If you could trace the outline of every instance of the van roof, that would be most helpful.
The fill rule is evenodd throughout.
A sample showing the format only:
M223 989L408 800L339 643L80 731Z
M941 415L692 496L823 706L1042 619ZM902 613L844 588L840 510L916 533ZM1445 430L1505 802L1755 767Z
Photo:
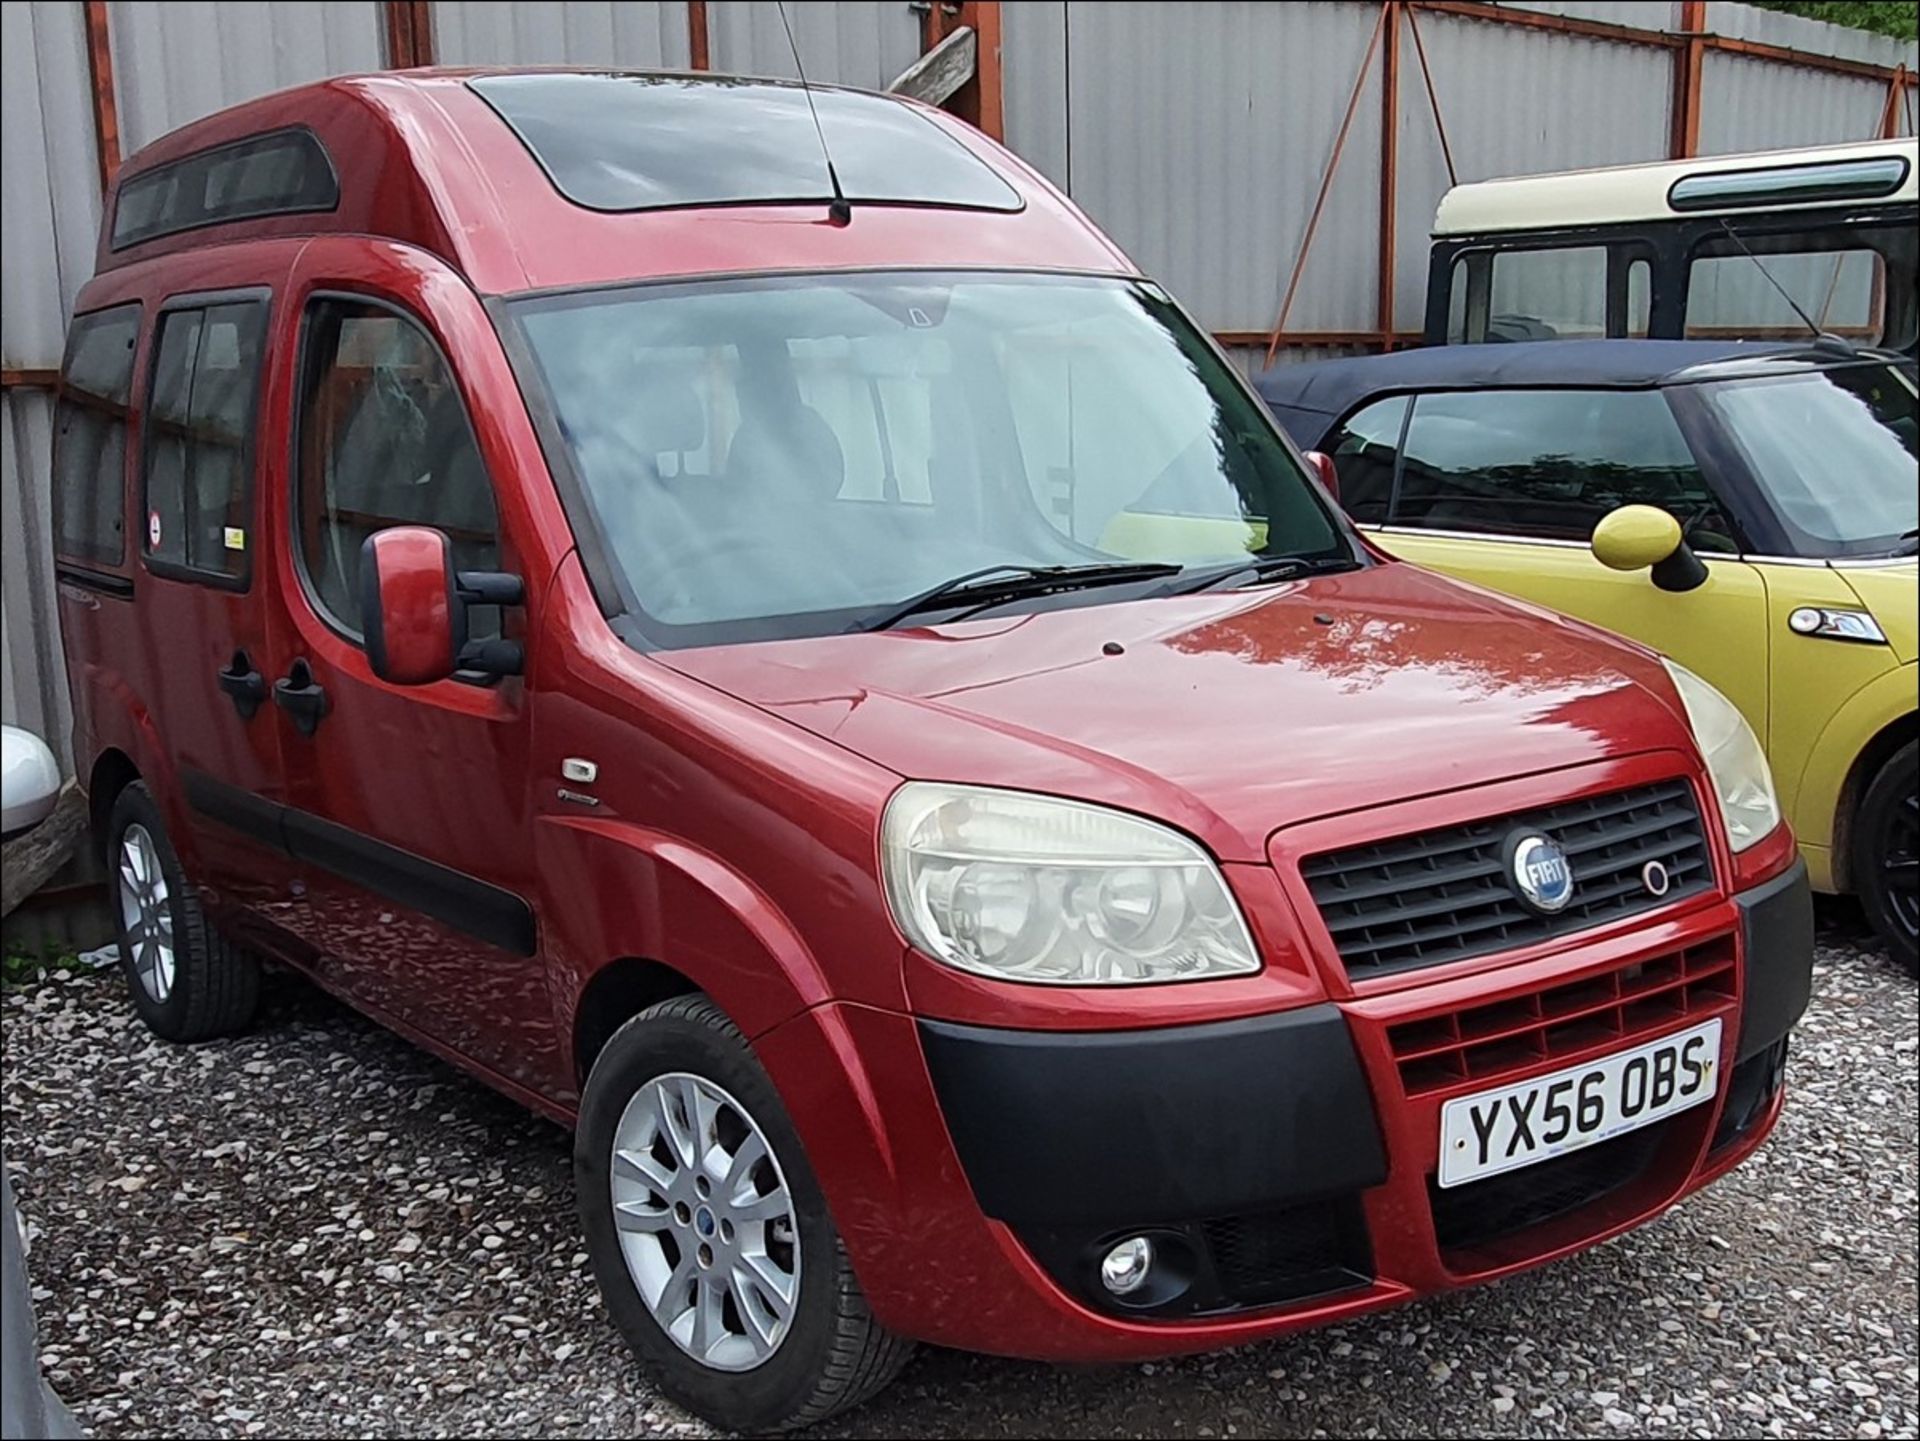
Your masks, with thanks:
M484 68L400 71L338 77L263 96L175 130L132 156L117 175L98 250L98 272L219 242L333 233L368 235L420 247L440 256L486 295L699 274L837 268L1024 268L1133 273L1135 267L1036 171L952 115L899 97L835 86L812 86L821 131L796 84L694 72ZM852 206L852 221L839 223L826 212L836 181ZM820 133L833 153L830 178Z
M1455 186L1442 198L1434 222L1434 238L1514 231L1614 224L1825 205L1852 199L1878 204L1913 203L1920 194L1915 174L1920 153L1913 136L1901 139L1651 163L1492 179Z

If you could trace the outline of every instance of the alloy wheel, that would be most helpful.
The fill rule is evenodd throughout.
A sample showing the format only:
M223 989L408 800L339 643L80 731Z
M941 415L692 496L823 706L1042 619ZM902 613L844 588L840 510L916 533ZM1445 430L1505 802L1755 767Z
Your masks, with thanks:
M629 1100L616 1127L609 1177L615 1226L628 1271L642 1300L663 1331L697 1361L719 1371L747 1371L769 1360L793 1327L801 1263L793 1196L762 1130L745 1107L727 1091L698 1076L676 1072L650 1078Z
M1890 810L1881 852L1881 869L1892 917L1910 940L1920 935L1920 796L1908 795Z
M118 893L123 932L139 983L155 1003L164 1003L172 990L175 974L172 912L169 889L155 841L143 824L129 824L122 836L118 865Z

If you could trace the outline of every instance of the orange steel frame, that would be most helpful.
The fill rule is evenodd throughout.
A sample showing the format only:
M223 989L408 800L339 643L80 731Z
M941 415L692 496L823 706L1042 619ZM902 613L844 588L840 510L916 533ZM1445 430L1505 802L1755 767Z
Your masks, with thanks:
M1684 0L1680 29L1672 32L1517 9L1472 0L1380 0L1381 10L1339 136L1343 143L1376 51L1381 52L1383 77L1376 324L1372 330L1285 332L1285 319L1342 146L1337 141L1302 246L1302 257L1272 330L1214 332L1222 346L1266 346L1269 360L1282 347L1392 349L1419 341L1419 332L1396 329L1393 298L1402 14L1412 35L1450 177L1454 167L1418 26L1419 12L1666 50L1675 56L1670 151L1676 159L1695 154L1698 146L1703 62L1708 51L1884 82L1888 90L1878 133L1886 139L1899 135L1903 116L1911 127L1916 77L1904 64L1890 68L1709 33L1705 0ZM950 102L951 109L999 140L1004 138L1002 19L1000 0L933 0L923 17L923 51L960 26L971 26L979 39L976 75ZM86 0L83 6L99 177L103 191L110 186L121 160L109 8L103 0ZM435 63L431 5L427 0L382 0L386 62L396 68ZM707 0L686 0L690 63L695 70L711 68ZM0 371L0 388L50 388L57 382L57 369L12 367Z

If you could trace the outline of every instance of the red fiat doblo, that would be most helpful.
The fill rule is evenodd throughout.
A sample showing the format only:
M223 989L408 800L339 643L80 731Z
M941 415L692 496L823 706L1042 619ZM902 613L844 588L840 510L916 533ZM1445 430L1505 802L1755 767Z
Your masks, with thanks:
M245 1025L269 957L574 1131L578 1205L611 1318L671 1396L721 1425L757 1431L815 1420L882 1387L916 1341L1070 1362L1150 1357L1266 1338L1537 1264L1645 1221L1749 1155L1778 1117L1787 1034L1808 999L1812 937L1807 884L1753 735L1718 692L1639 647L1396 562L1367 546L1195 323L1022 161L942 113L860 92L794 86L661 74L431 73L340 79L251 102L162 138L123 167L75 318L58 406L56 544L78 755L107 859L134 1006L158 1034L187 1042Z

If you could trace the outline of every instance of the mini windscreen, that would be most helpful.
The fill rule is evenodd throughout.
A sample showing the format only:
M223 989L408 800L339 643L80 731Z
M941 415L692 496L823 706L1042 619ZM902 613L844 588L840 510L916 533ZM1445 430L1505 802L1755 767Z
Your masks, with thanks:
M1675 211L1694 212L1760 208L1783 205L1884 198L1894 195L1904 185L1910 166L1903 156L1886 157L1714 172L1685 176L1669 189L1668 202Z

